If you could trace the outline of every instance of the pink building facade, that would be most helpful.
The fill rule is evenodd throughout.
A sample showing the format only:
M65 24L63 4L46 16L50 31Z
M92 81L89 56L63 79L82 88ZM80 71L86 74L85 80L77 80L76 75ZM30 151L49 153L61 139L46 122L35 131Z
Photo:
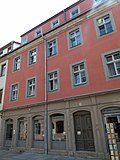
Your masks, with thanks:
M96 1L92 0L82 0L65 9L49 19L27 32L21 36L22 45L7 56L8 61L8 65L2 116L2 125L5 126L2 130L2 147L9 147L18 150L36 150L42 153L56 153L68 155L74 155L82 157L86 156L86 155L95 157L99 159L118 158L120 153L120 75L120 42L119 38L120 28L120 22L118 16L120 12L120 1L110 0L111 1L101 0Z

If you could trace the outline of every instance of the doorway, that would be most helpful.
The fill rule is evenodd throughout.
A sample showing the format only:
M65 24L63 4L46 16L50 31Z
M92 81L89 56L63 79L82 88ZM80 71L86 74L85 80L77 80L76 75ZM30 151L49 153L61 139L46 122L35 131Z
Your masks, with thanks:
M95 151L94 141L93 132L91 118L91 113L88 111L81 111L74 113L74 122L75 134L76 150L79 151Z

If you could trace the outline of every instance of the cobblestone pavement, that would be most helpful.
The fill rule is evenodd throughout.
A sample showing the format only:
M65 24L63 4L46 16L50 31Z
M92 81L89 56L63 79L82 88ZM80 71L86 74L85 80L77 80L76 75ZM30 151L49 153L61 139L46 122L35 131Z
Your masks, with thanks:
M102 159L87 158L79 158L66 156L52 155L48 155L36 153L30 152L19 152L4 150L0 150L0 160L100 160Z

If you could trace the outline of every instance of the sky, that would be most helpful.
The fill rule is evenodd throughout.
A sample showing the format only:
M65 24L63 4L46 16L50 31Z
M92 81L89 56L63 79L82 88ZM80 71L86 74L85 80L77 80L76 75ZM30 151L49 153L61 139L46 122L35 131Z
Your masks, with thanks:
M14 41L21 42L21 40L20 36L26 32L33 28L44 21L53 16L67 7L78 1L79 0L1 0L0 5L0 47L2 47L8 43L14 40Z

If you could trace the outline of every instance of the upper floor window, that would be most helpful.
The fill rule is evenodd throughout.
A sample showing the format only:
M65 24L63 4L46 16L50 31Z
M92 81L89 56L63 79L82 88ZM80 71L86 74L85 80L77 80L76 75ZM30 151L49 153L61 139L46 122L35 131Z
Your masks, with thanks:
M26 44L27 42L27 37L22 37L21 40L21 44Z
M80 13L80 8L78 7L74 9L75 10L70 11L70 18L73 18L79 15Z
M6 68L6 64L3 64L1 67L1 76L5 76Z
M16 71L20 69L20 65L21 61L20 55L19 57L14 58L14 71Z
M14 101L18 99L18 84L13 84L11 87L11 100Z
M59 24L59 19L57 19L52 22L51 23L51 27L52 29L57 27Z
M97 34L98 36L102 36L112 32L116 30L115 28L115 24L113 19L112 12L110 12L108 13L103 15L96 18L95 21L96 28Z
M0 56L4 55L3 54L3 51L0 51Z
M105 55L106 65L107 65L108 75L109 77L120 76L120 51L117 51L111 54Z
M56 70L55 72L49 73L48 76L48 89L49 91L53 91L58 90L58 73Z
M34 96L35 96L36 88L36 79L34 78L30 79L27 81L27 97Z
M77 28L73 30L68 33L69 39L69 48L72 48L77 46L81 44L82 42L82 34L80 28Z
M8 52L11 52L12 51L12 47L11 46L8 48Z
M55 38L54 40L53 40L49 42L48 43L48 57L52 56L57 54L57 42Z
M73 64L72 67L72 73L73 85L75 86L79 85L84 84L87 82L87 78L86 71L85 62L81 62L77 64Z
M36 38L42 35L42 32L40 28L36 30L35 31L34 35L35 37Z
M35 48L29 51L29 65L33 64L37 62L37 48Z

